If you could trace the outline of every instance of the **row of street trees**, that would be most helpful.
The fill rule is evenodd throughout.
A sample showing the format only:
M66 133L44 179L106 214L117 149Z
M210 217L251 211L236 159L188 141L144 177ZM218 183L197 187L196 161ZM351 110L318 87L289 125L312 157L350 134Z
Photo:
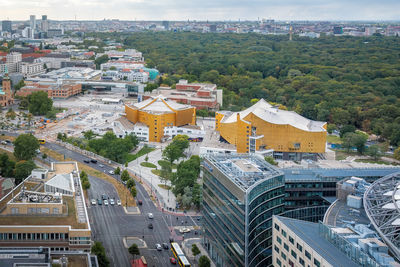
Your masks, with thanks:
M161 167L160 177L165 181L171 181L172 187L172 192L177 196L177 200L182 206L190 208L193 205L200 209L201 199L201 185L197 183L200 172L200 158L197 156L191 156L188 160L180 162L177 167L177 171L173 173L172 169L174 162L185 156L184 152L189 146L188 136L184 135L177 135L167 147L163 150L163 159Z

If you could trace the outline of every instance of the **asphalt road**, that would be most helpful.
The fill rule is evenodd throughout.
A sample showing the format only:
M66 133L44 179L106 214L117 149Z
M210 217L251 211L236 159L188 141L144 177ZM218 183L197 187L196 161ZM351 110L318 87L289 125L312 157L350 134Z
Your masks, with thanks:
M141 199L143 203L140 207L141 215L130 215L126 214L121 206L110 206L98 205L92 206L89 204L88 211L91 224L93 231L93 240L98 240L102 242L106 250L112 266L118 267L129 266L129 262L132 258L123 244L123 237L137 237L145 240L148 249L140 249L141 255L145 257L149 267L154 266L170 266L169 258L173 253L169 250L156 251L155 244L169 243L169 238L173 237L175 241L179 242L183 240L183 235L174 229L175 226L193 226L200 225L199 216L177 216L164 213L158 209L151 200L147 192L140 183L136 183L137 193L137 199ZM83 160L90 160L90 158L53 143L46 143L45 146L60 153L64 154L66 158L71 158L77 161L88 165L95 169L108 173L113 168L104 163L84 163ZM91 183L91 187L88 192L89 200L93 198L97 200L103 193L112 198L117 199L118 195L115 189L110 183L95 177L89 177ZM193 232L184 234L184 238L200 237ZM147 213L153 213L154 219L149 219ZM120 181L119 175L111 175L116 179ZM148 228L149 223L153 223L153 229ZM105 165L100 168L100 164Z

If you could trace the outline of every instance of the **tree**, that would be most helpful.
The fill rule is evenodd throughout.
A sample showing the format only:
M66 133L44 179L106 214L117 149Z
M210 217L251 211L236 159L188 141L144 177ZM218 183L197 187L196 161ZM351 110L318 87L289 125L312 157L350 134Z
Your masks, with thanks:
M117 176L118 175L120 174L120 169L121 168L117 167L114 172Z
M4 153L0 155L0 164L1 176L6 177L13 177L14 175L14 170L16 163L15 161L10 160L7 154L5 153Z
M84 190L88 190L89 189L91 185L89 181L90 180L84 180L82 183L82 187Z
M15 180L16 184L19 184L21 182L31 174L32 170L36 168L36 166L33 161L30 160L26 161L22 160L24 161L19 161L15 166Z
M110 263L107 257L106 258L105 250L101 242L95 241L94 244L91 249L91 253L96 255L98 260L99 266L102 267L109 267L110 265Z
M53 106L53 100L49 98L47 93L43 91L39 91L37 92L33 92L30 96L29 94L28 99L29 104L28 106L29 112L35 115L45 115L52 110Z
M126 188L130 188L129 189L134 186L135 186L135 183L133 179L129 179L127 182L126 186L128 187Z
M400 160L400 147L398 147L394 152L394 157L396 160Z
M127 170L124 170L121 175L121 180L126 181L128 181L130 178L130 176Z
M15 157L19 160L30 160L34 157L35 157L39 148L39 143L37 139L31 134L22 134L18 136L14 142L14 153Z
M265 158L264 158L266 162L267 162L272 165L276 165L275 166L279 164L274 160L274 158L270 156L265 156Z
M130 191L132 196L133 196L134 199L137 195L137 191L135 186L134 186L132 187L131 187Z
M209 258L207 256L203 255L201 257L200 255L199 262L199 267L210 267L211 263Z
M21 89L21 88L25 86L24 80L22 79L14 86L14 90L17 91Z
M347 125L343 126L340 130L340 137L342 138L346 133L350 133L355 132L356 129L354 125Z
M95 59L96 69L100 69L100 65L107 62L109 60L108 55L103 55Z
M95 135L93 131L91 130L89 130L83 133L85 139L89 140L93 139Z
M367 150L367 154L372 157L375 161L379 159L381 155L381 147L380 149L379 145L375 144L370 146L369 146Z
M178 158L182 157L182 150L178 147L175 144L174 146L171 142L163 151L163 157L172 165L174 161L180 159Z
M198 248L196 244L192 244L192 246L191 250L193 254L195 257L199 254L201 253L200 249Z
M359 133L353 133L349 132L351 133L346 133L343 138L342 147L344 148L349 152L352 147L355 147L357 149L358 153L363 154L365 151L365 145L367 140L367 136L365 134Z
M13 110L12 108L9 108L6 114L6 118L9 119L14 120L16 118L16 114Z
M149 159L148 154L146 154L145 160L147 163Z
M140 251L137 244L136 245L135 243L131 245L128 249L129 253L134 257L134 260L136 255L140 255Z

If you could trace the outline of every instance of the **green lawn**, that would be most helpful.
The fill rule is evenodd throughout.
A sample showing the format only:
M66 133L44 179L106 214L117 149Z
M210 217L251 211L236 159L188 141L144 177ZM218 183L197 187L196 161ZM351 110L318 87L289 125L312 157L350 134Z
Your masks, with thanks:
M156 169L152 169L151 172L156 175L160 176L161 172L161 170Z
M170 186L163 184L158 184L159 187L164 189L167 190L171 190L171 186Z
M333 135L327 135L327 141L328 143L337 144L341 144L342 142L341 138L337 136Z
M169 162L164 160L159 160L158 163L161 167L164 165L169 165ZM176 169L177 167L177 166L174 162L172 165L172 169Z
M130 162L138 158L155 150L155 148L147 147L149 146L144 146L143 148L139 150L136 154L128 154L126 157L127 161Z
M140 165L144 167L152 168L156 168L158 167L154 164L149 162L141 162Z

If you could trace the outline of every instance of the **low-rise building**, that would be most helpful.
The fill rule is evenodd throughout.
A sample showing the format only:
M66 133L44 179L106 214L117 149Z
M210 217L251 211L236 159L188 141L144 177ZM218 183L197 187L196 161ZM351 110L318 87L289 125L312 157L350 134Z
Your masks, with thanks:
M44 68L43 63L38 62L34 63L20 62L18 65L18 72L22 74L25 78L28 77L39 75L45 73L46 71Z
M40 77L45 78L57 80L55 79L62 79L77 80L81 81L88 80L99 80L101 77L101 71L99 70L94 70L90 68L68 67L67 68L63 68L56 70L54 70L45 74L40 75Z
M166 88L160 88L156 89L150 94L145 94L144 99L157 95L161 95L175 101L179 103L191 105L198 109L217 110L222 106L223 102L223 94L222 89L217 89L217 86L215 84L195 83L188 83L187 80L180 80L176 85L176 89Z
M58 81L53 81L49 80L49 81L34 82L30 81L25 81L25 86L21 88L21 89L17 91L16 95L26 97L34 92L41 91L47 92L49 98L68 98L72 96L76 96L82 92L82 84L73 82L60 80Z
M80 179L78 166L76 162L59 162L51 164L51 168L45 177L44 181L40 181L36 178L28 177L0 200L0 247L50 247L50 251L82 251L89 252L91 247L91 229ZM68 175L69 179L53 179L56 177L63 177ZM44 187L42 182L48 185Z

